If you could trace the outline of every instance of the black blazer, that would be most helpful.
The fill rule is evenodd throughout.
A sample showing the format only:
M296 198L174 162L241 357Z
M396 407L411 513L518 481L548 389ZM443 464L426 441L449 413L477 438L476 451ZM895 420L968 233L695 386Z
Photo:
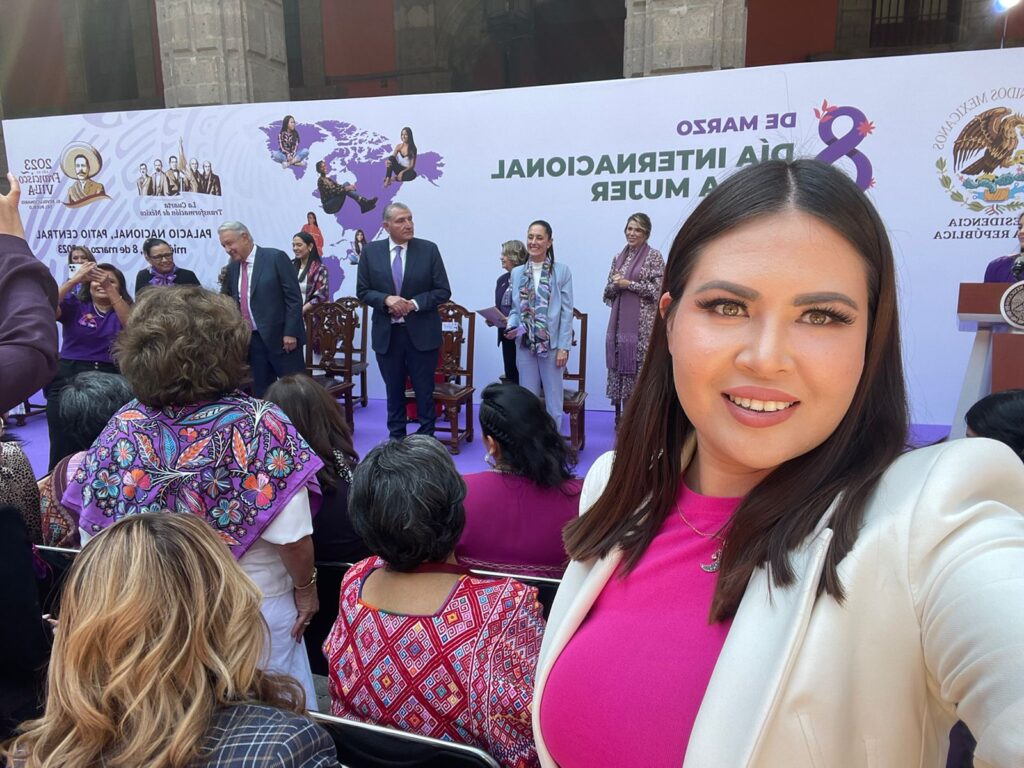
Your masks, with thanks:
M497 278L495 290L495 307L501 311L507 318L513 302L518 299L513 296L509 304L503 304L503 299L506 291L509 287L511 275L510 271L505 271ZM505 328L499 327L496 328L499 347L504 339Z
M305 343L305 332L302 314L302 299L296 272L289 257L281 250L256 246L255 251L255 262L250 275L251 287L250 310L261 337L272 352L279 352L283 345L283 336L293 336L300 345ZM239 302L238 287L241 263L232 260L228 267L221 292Z
M202 285L193 271L181 268L177 268L174 285ZM151 287L149 283L152 277L152 273L150 269L146 268L139 271L136 278L135 287L135 297L138 298L140 291L146 288Z
M451 290L439 249L435 243L413 237L407 244L401 296L416 302L419 309L405 316L405 323L411 343L418 350L423 351L440 348L442 342L441 323L436 308L450 298ZM360 258L357 273L357 295L360 300L373 308L372 347L378 354L386 354L390 346L391 317L385 306L386 296L395 295L395 287L391 269L392 257L388 249L389 239L368 242Z

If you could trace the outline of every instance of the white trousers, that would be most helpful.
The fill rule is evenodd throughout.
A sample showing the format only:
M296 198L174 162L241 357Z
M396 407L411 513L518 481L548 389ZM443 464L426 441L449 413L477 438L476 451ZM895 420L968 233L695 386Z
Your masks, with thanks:
M517 338L516 343L516 360L520 385L531 391L539 397L543 394L547 411L560 431L563 412L563 369L556 366L556 351L552 348L545 357L536 356L527 349L521 346Z
M270 631L269 640L260 667L267 671L291 676L299 682L306 694L306 704L307 710L317 711L317 697L310 665L304 642L296 643L289 633L298 617L292 590L284 594L263 599L261 609Z

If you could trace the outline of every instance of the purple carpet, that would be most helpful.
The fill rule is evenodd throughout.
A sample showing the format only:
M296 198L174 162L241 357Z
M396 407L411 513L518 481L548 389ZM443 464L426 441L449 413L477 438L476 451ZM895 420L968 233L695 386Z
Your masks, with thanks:
M586 446L580 454L576 471L582 477L601 454L611 449L614 441L614 415L612 411L586 411ZM49 445L45 414L36 414L27 418L24 427L16 427L12 417L9 424L30 460L36 475L40 477L46 473ZM367 408L355 407L355 445L360 456L364 455L374 446L387 438L385 401L370 399ZM464 474L481 471L487 468L483 458L485 452L478 433L472 443L461 443L461 453L453 457L458 470ZM946 425L913 425L911 431L911 444L917 446L935 442L947 436L950 428ZM41 394L33 397L33 402L43 403ZM568 424L567 417L563 422L563 429L567 432ZM414 431L414 425L410 425L410 433Z
M585 448L580 454L576 472L579 476L583 476L598 456L611 449L614 436L614 413L609 411L588 411L586 418L586 439ZM20 442L32 465L36 475L40 477L46 473L47 467L49 444L45 414L35 414L27 418L24 428L15 426L13 416L9 422L10 428ZM354 439L357 452L362 456L378 443L387 439L386 414L386 401L370 399L366 409L356 405ZM453 456L457 468L464 474L486 470L487 466L483 459L485 451L479 436L479 425L472 443L462 442L460 454ZM43 403L42 395L36 395L31 402ZM563 425L564 431L568 431L568 420L566 416ZM409 425L410 434L415 431L415 425Z

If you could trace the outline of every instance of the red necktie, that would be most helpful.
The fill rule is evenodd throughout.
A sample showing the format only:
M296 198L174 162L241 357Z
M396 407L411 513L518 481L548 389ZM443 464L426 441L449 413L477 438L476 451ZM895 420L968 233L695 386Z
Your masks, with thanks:
M249 305L249 286L248 261L244 259L241 263L240 300L240 305L241 313L247 324L250 328L255 329Z

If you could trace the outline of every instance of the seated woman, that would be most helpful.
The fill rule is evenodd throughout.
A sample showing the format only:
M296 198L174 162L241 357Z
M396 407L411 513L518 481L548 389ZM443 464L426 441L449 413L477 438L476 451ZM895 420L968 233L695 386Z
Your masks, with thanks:
M323 387L304 374L295 374L278 379L265 393L264 399L279 406L324 463L317 475L323 495L323 504L313 523L313 541L316 560L351 563L368 557L371 553L354 529L348 515L348 497L352 479L352 470L358 462L358 456L353 445L351 432L338 403Z
M296 127L296 121L292 115L286 115L282 121L279 136L279 149L271 151L271 156L275 163L279 163L283 169L293 166L305 167L309 152L309 148L300 148L300 137Z
M341 208L347 196L354 199L360 207L360 213L367 213L375 207L378 197L367 198L358 193L355 185L347 182L339 183L327 175L327 166L324 160L316 162L315 169L318 174L317 187L324 211L329 214L336 214Z
M5 433L3 418L0 418L0 506L9 506L18 509L33 544L41 543L41 529L39 511L39 495L34 473L28 458L13 434Z
M401 142L395 148L386 161L386 174L383 184L387 188L393 181L401 182L410 181L416 178L417 174L415 168L418 151L414 139L412 129L408 127L403 127L400 133Z
M153 286L188 285L200 285L200 281L194 272L176 266L172 246L164 240L159 238L148 238L143 245L143 252L150 267L139 271L136 278L135 292L137 297L143 290Z
M52 636L42 617L42 609L37 598L37 576L32 546L21 511L0 501L0 614L3 618L3 630L0 634L0 743L14 735L15 729L21 721L40 716L45 669L50 653Z
M330 667L329 684L333 714L472 745L487 750L502 766L536 766L537 758L531 732L531 703L536 654L544 626L536 591L510 579L474 578L455 562L453 550L463 527L465 486L446 450L432 437L415 435L376 446L355 470L350 505L353 526L377 556L358 563L348 570L341 587L339 615L323 648Z
M41 520L41 543L48 546L71 548L80 548L79 523L77 512L61 505L61 499L71 478L81 465L86 451L100 434L115 413L134 397L125 379L118 374L95 371L87 371L75 375L62 390L59 400L57 429L65 436L65 448L72 452L58 461L52 472L38 481L39 501L39 512Z
M77 558L66 580L48 675L45 714L22 725L20 735L0 751L17 768L36 768L41 766L131 768L140 766L206 768L237 765L269 765L302 768L330 768L338 765L331 737L302 714L305 702L302 689L294 679L261 671L258 663L266 644L266 626L258 611L260 593L208 526L190 515L143 514L122 520L89 544Z
M568 561L562 542L562 527L578 515L582 479L574 478L571 452L537 396L519 385L494 383L484 388L479 410L479 421L488 458L494 465L490 471L466 475L467 494L465 500L466 526L455 552L459 563L471 567L556 578L561 576Z
M266 669L295 677L305 686L307 701L316 702L309 660L300 637L318 608L312 540L312 512L319 508L320 494L316 473L323 465L279 408L238 391L247 370L246 360L251 332L231 298L195 286L145 292L114 350L123 373L137 398L118 411L90 448L63 496L62 505L79 512L82 543L125 516L164 510L198 516L215 530L263 594L261 609L271 630Z

